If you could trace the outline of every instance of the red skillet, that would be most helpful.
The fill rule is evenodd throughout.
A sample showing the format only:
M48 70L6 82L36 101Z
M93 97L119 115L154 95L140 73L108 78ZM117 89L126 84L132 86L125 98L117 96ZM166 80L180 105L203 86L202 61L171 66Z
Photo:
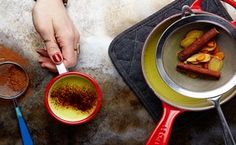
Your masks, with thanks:
M179 109L181 108L177 105L173 103L171 104L172 106L168 105L167 103L163 102L164 112L163 110L163 115L159 123L156 128L153 132L147 143L147 145L164 145L168 144L169 136L170 138L170 133L172 129L173 123L176 117L180 114L189 109ZM201 8L200 4L202 3L202 0L197 0L192 4L191 8L195 11L197 11L200 13L208 13L202 11ZM224 1L228 3L231 5L236 8L236 2L235 2L231 0L226 0ZM236 25L236 21L231 22L234 26ZM159 95L159 97L161 100L165 100L166 99L162 99ZM172 107L173 105L175 107Z

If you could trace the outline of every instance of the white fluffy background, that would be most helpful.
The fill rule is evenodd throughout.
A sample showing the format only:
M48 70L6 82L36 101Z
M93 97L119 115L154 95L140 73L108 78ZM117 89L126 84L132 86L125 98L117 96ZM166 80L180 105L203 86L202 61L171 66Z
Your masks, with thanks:
M69 6L68 11L75 23L81 34L81 53L79 62L79 66L82 67L90 66L97 67L107 67L106 72L103 73L108 73L112 74L114 73L113 69L110 65L110 60L108 56L108 47L113 38L118 34L129 27L141 20L150 15L167 4L171 2L171 0L165 0L161 1L153 0L78 0L71 0ZM105 66L102 64L107 64Z

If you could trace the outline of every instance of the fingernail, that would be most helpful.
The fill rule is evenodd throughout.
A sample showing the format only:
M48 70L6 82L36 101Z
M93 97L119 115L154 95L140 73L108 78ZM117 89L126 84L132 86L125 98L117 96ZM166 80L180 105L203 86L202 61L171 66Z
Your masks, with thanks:
M62 58L60 54L58 53L57 53L53 55L52 58L55 63L58 63L62 61Z

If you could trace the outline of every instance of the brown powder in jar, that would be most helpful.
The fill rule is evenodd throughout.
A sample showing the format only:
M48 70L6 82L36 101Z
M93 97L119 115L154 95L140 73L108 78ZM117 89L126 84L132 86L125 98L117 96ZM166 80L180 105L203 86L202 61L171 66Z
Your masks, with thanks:
M27 83L27 78L25 75L24 71L17 67L18 66L11 65L7 64L9 65L4 65L0 66L0 93L5 96L14 95L15 95L20 91L26 87ZM23 57L18 53L11 49L6 47L5 46L0 44L0 62L3 61L11 61L15 62L19 64L23 67L25 68L29 66L29 61ZM31 72L29 75L32 76Z
M58 88L53 89L50 95L51 98L55 101L56 105L60 105L64 107L70 107L76 109L78 109L85 112L88 111L94 107L96 103L97 99L97 97L96 92L89 89L84 88L80 88L76 86L67 84L67 85L56 87Z
M27 83L28 83L27 77L24 71L20 68L16 66L12 66L11 68L10 66L9 73L9 87L13 90L19 92L17 91L21 91L27 87Z
M27 86L28 82L27 77L25 73L20 67L10 64L4 64L6 65L1 65L0 68L1 72L0 77L1 84L0 82L0 94L6 96L13 96L24 90Z

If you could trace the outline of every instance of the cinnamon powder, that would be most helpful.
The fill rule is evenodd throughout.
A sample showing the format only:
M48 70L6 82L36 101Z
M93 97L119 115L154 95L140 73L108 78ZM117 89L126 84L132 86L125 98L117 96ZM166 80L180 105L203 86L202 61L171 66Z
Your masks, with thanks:
M12 66L11 68L10 66L9 72L9 76L8 78L9 82L8 86L14 91L18 92L21 91L27 87L27 83L28 83L27 77L24 71L18 67L16 66Z
M6 65L1 65L0 68L0 94L6 96L10 96L15 95L21 91L25 88L28 82L27 83L27 78L23 70L17 66L8 64ZM29 61L16 52L11 49L4 46L0 44L0 62L3 61L12 61L17 63L25 67L29 66Z
M6 65L1 65L0 68L1 72L0 77L0 95L9 96L9 97L18 94L24 90L27 86L28 82L27 77L25 73L22 69L17 66L10 64L4 64Z
M17 52L12 49L5 46L1 44L0 45L0 62L3 61L11 61L15 62L19 64L25 68L28 67L30 63L29 64L29 60L28 60L21 55Z
M80 88L76 86L67 84L56 88L52 90L50 97L54 100L55 100L56 105L59 105L65 107L70 107L74 109L78 109L84 112L91 110L95 105L96 104L97 96L95 91L85 88Z

